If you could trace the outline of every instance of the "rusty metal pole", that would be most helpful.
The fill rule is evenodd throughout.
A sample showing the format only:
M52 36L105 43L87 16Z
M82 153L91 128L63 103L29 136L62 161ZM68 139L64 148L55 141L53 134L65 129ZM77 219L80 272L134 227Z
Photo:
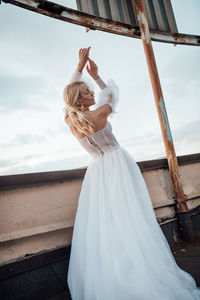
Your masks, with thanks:
M155 59L152 45L151 41L151 37L146 15L144 9L143 0L135 0L138 21L139 23L140 31L146 58L151 81L152 86L157 109L161 128L168 162L169 169L171 177L177 205L176 210L178 221L180 225L180 231L181 239L188 242L194 242L195 235L190 216L184 193L182 184L180 178L177 159L175 152L174 146L167 114L163 96L160 81Z

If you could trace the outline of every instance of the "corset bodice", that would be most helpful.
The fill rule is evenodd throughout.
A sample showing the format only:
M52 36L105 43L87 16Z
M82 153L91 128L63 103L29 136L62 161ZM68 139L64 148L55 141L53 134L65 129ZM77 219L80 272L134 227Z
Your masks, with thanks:
M106 126L102 129L88 136L86 136L78 140L83 147L95 158L102 157L107 153L115 149L120 147L115 137L112 132L112 127L111 123L107 120ZM111 107L112 111L109 116L111 118L113 114L117 113L116 108L118 101L118 97L119 91L116 85L113 80L109 80L107 84L99 77L96 82L101 89L101 91L99 94L98 100L96 103L96 108L97 108L105 104L107 104ZM76 69L71 78L70 83L81 80L84 81L82 78L82 73L77 70ZM63 110L65 111L69 108L66 104Z
M116 139L112 132L112 128L111 124L108 120L107 123L105 127L89 136L86 136L78 140L81 144L86 150L88 152L95 158L104 156L104 154L115 149L119 147L119 144Z

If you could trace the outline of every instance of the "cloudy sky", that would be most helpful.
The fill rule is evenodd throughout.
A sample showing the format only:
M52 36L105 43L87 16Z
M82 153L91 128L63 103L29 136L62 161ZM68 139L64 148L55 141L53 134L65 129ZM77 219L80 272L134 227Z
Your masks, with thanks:
M54 19L2 2L0 6L0 116L1 120L0 135L0 174L4 175L70 169L86 166L92 159L71 133L64 122L64 118L62 92L78 62L78 52L79 48L91 46L91 58L95 60L98 66L101 77L106 81L110 78L114 79L120 89L120 100L115 117L110 120L113 127L113 131L122 147L126 148L137 161L160 158L165 156L165 151L142 44L140 40L115 35L98 31L91 31L86 34L85 28L65 22ZM196 153L200 152L200 78L199 74L200 64L200 48L191 46L176 46L153 42L154 50L175 147L177 155ZM200 35L200 21L199 17L200 5L200 0L172 0L173 7L179 32ZM75 1L53 1L76 9ZM98 88L94 91L98 94Z

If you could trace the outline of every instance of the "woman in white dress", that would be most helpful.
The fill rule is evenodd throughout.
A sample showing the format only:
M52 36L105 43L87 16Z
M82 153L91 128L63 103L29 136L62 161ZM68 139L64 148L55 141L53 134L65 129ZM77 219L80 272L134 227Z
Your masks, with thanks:
M112 132L111 123L106 119L116 111L118 91L116 86L112 80L106 85L98 74L98 69L96 65L89 57L90 47L79 50L79 63L69 84L64 89L64 100L66 104L65 120L74 135L80 143L94 158L87 168L82 185L78 203L73 233L67 281L71 295L73 300L200 300L200 291L191 275L178 267L165 237L157 221L149 194L139 167L128 151L121 147ZM85 68L101 89L96 110L90 110L90 106L95 105L94 94L87 84L81 81L82 72L87 62L90 64Z

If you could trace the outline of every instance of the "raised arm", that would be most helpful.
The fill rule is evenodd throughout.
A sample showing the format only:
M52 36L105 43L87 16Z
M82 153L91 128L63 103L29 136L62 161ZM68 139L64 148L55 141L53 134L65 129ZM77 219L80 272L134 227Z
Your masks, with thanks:
M107 87L107 86L103 80L99 77L96 81L97 84L102 90Z
M70 79L70 83L74 83L73 82L81 80L82 74L82 72L80 72L76 69L73 73Z
M98 68L94 61L89 58L88 59L89 65L86 66L87 71L91 77L95 80L98 86L102 89L103 89L108 86L105 83L100 77L98 73Z
M76 69L73 73L71 77L70 82L71 83L75 81L81 80L82 75L82 71L84 68L87 62L89 56L89 52L91 47L87 47L89 48L81 48L79 51L79 62Z
M111 79L110 84L107 85L100 77L98 73L98 68L94 61L92 61L89 57L88 59L89 65L85 66L89 74L96 82L101 89L101 91L98 98L97 105L96 113L97 113L103 116L107 116L111 113L116 113L116 107L118 100L118 88L112 80Z

